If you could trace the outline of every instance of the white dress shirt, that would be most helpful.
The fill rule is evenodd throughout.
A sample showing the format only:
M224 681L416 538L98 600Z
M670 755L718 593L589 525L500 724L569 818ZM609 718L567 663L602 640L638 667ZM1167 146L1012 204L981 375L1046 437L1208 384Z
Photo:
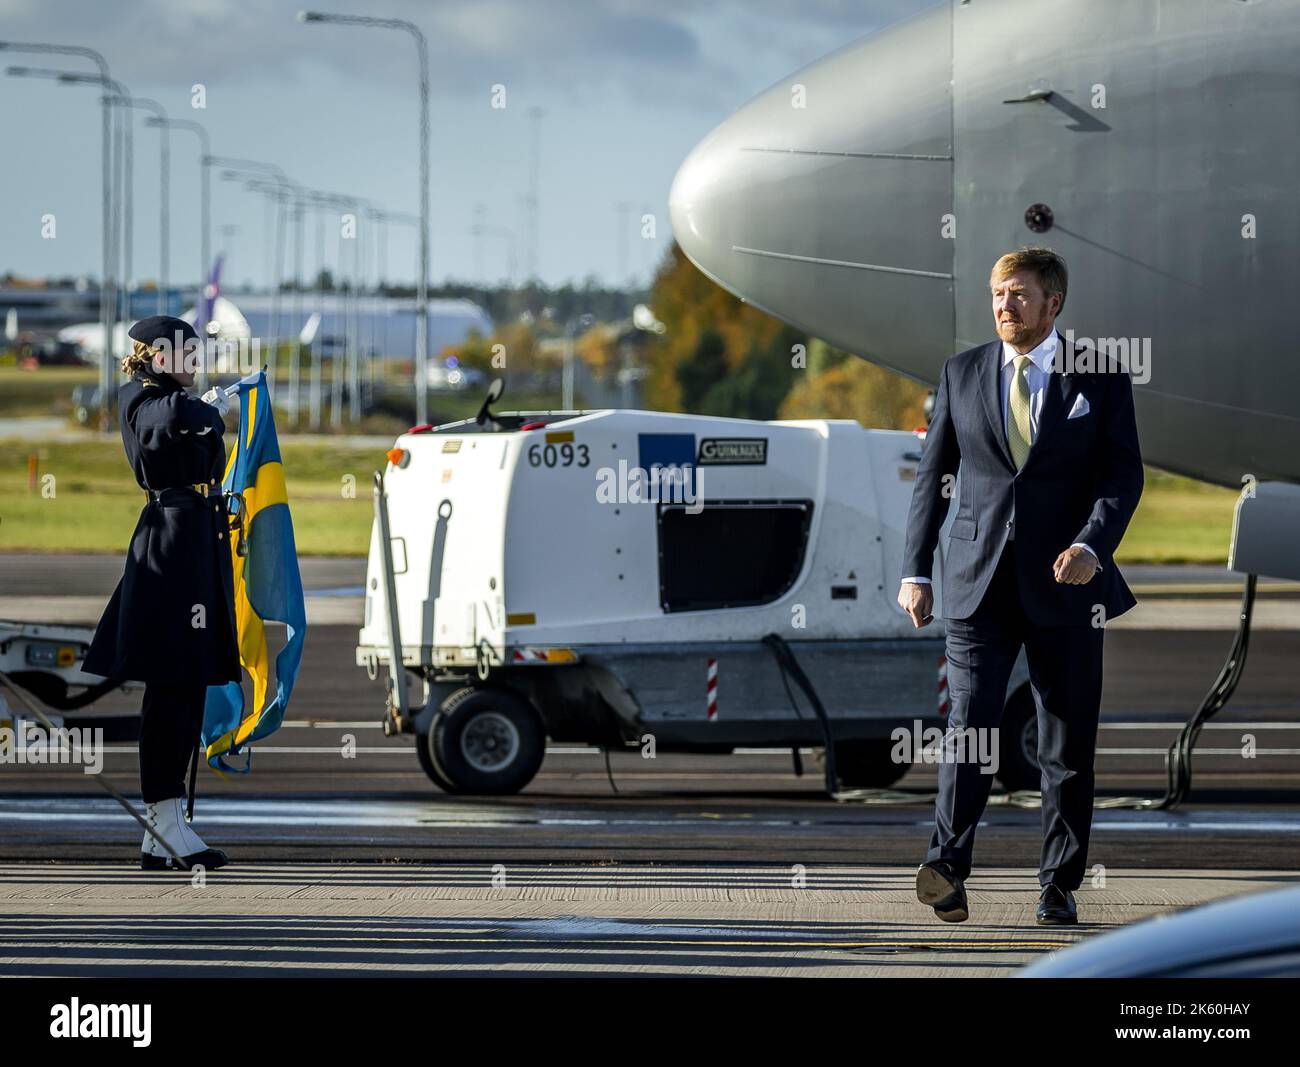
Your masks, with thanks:
M1052 368L1052 361L1057 350L1058 336L1054 330L1044 341L1026 354L1030 361L1026 368L1025 375L1029 391L1030 417L1030 441L1036 441L1044 397ZM1009 405L1010 391L1015 372L1014 361L1019 354L1011 344L1002 341L1001 386L1000 397L1004 436L1009 440Z
M1030 360L1025 372L1030 404L1030 440L1036 442L1044 399L1053 368L1052 364L1059 342L1059 334L1054 328L1050 335L1026 354ZM1001 382L1000 396L1004 437L1009 433L1009 394L1015 371L1015 359L1020 353L1008 342L1002 341ZM929 585L932 579L921 576L911 576L902 581ZM1069 546L1082 548L1099 560L1096 552L1087 544L1080 542Z

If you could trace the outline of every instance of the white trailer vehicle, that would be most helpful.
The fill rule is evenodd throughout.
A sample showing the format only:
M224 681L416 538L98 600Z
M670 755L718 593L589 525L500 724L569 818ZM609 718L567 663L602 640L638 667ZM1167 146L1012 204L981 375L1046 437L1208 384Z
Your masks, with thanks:
M12 620L0 620L0 673L11 683L57 712L74 712L92 703L104 694L120 688L128 692L143 690L143 684L112 682L82 671L81 666L94 632L93 628ZM17 718L27 718L0 686L0 728L13 728ZM79 721L75 716L53 715L50 719L57 725L74 725ZM92 720L97 724L108 722L102 716Z
M895 727L942 726L947 706L941 620L918 632L895 603L906 519L922 438L915 433L866 430L851 420L754 421L634 410L490 413L501 391L495 382L477 419L412 430L398 438L384 473L375 473L376 514L369 551L364 618L355 657L373 676L396 660L423 682L420 706L411 708L406 685L390 686L386 732L415 734L421 765L435 784L454 793L509 794L525 787L542 763L546 740L615 747L654 745L655 751L729 752L737 747L826 747L838 787L887 787L909 768L890 758ZM1008 788L1037 788L1032 707L1022 660L1010 685L999 776ZM796 708L792 677L809 699Z

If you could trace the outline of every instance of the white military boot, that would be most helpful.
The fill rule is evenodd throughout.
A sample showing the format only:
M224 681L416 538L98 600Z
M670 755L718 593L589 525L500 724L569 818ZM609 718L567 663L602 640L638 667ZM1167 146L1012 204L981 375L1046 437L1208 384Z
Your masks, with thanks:
M184 798L173 798L146 804L146 821L152 833L145 833L141 851L141 868L147 870L180 869L154 835L158 833L185 862L188 869L200 865L209 870L219 868L227 863L227 857L222 851L209 847L184 819Z

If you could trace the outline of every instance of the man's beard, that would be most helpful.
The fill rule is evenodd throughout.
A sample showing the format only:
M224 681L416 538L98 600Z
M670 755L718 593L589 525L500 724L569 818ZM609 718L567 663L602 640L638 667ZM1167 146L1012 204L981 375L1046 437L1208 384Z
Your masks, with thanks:
M1015 345L1024 344L1038 333L1041 326L1028 324L1023 319L1014 321L999 321L998 326L999 336L1008 343Z

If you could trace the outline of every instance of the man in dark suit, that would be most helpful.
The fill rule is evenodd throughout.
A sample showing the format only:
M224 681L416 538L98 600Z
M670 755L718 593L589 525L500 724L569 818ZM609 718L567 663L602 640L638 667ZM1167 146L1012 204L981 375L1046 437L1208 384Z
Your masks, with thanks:
M918 628L933 620L932 562L960 468L959 503L945 555L942 594L950 704L949 731L994 730L1001 720L1010 673L1023 644L1037 713L1043 825L1038 923L1076 923L1074 894L1085 874L1093 802L1095 746L1100 703L1104 625L1136 604L1112 558L1141 496L1143 475L1130 378L1123 367L1083 347L1070 352L1054 324L1067 296L1066 263L1050 249L1032 248L1002 256L991 273L992 307L999 339L953 356L943 367L911 502L899 602ZM974 761L951 759L952 745L944 745L948 759L941 761L934 831L917 878L917 896L947 922L965 921L969 912L964 883L970 872L975 830L990 793L991 775Z

